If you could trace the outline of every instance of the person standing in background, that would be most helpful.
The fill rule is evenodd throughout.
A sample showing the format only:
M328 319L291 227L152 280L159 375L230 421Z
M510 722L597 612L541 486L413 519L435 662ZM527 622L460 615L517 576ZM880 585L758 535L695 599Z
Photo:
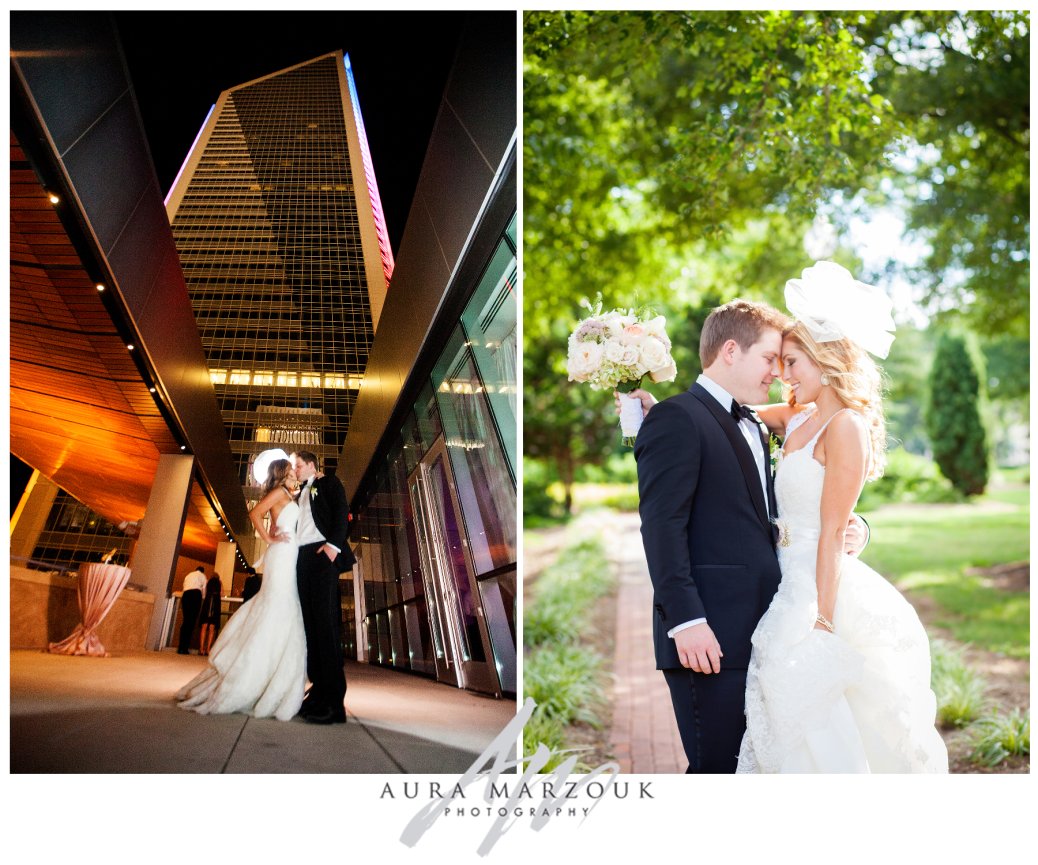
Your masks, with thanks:
M178 654L189 654L191 639L198 619L205 593L206 583L206 576L203 568L199 566L185 577L181 599L182 623L180 630L178 644Z
M203 601L200 615L201 629L199 642L200 654L204 656L208 655L220 627L222 599L222 584L218 575L214 574L209 580L205 587Z
M242 594L242 602L243 604L259 592L261 585L261 578L257 573L252 573L245 579Z

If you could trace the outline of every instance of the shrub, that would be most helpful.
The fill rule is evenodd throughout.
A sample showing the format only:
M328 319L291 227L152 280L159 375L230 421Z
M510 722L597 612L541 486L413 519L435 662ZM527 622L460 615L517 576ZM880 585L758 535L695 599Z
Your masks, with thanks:
M981 715L987 705L983 680L966 665L962 656L962 650L954 648L943 641L934 639L931 643L932 668L931 673L931 685L937 700L937 716L939 724L944 727L964 727Z
M864 486L857 508L865 512L883 504L898 502L949 503L963 501L963 497L941 473L936 463L926 458L909 452L900 447L888 452L886 466L882 477Z
M963 336L945 333L939 337L930 378L929 404L926 415L927 431L933 447L934 457L942 472L961 493L976 496L984 491L989 477L989 444L980 413L981 391L979 365Z
M583 464L577 471L576 479L580 482L605 484L628 483L637 483L637 468L632 449L625 447L623 452L610 455L603 465Z
M546 766L546 770L552 768L565 758L558 753L564 748L564 729L556 720L543 715L536 710L523 727L523 753L528 758L532 756L541 744L547 746L553 753L553 757Z
M596 728L602 724L595 710L602 707L603 701L602 683L598 680L602 667L602 660L586 647L562 644L539 647L528 655L524 667L525 695L534 699L539 713L548 718L556 718L564 725L580 721Z
M601 544L597 539L586 539L564 548L556 560L539 577L533 591L533 600L524 612L524 643L531 647L543 644L575 641L588 627L588 611L597 598L608 592L612 584L610 567Z
M639 507L640 500L637 488L633 487L629 490L606 497L601 503L605 506L620 511L624 511L628 512L637 511Z
M562 504L548 493L548 489L552 481L556 480L543 462L524 457L523 466L523 519L525 528L534 528L564 522L568 517Z
M566 545L552 564L541 574L532 590L532 598L524 614L524 643L527 648L523 674L525 696L532 698L537 706L523 733L524 754L531 755L542 742L554 752L552 759L541 771L549 771L571 755L561 752L566 743L566 726L580 722L600 729L607 683L604 659L580 643L590 630L588 613L597 599L608 592L613 584L612 572L601 541L595 537Z
M1029 713L1023 713L1015 708L1008 716L997 714L983 718L974 725L973 746L969 759L992 768L1011 756L1029 754Z

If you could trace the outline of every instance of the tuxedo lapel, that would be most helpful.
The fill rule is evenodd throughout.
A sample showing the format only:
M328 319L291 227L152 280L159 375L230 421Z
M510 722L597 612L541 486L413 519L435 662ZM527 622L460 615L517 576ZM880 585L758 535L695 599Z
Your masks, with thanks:
M309 507L310 505L311 515L319 531L327 538L327 497L322 495L324 491L322 482L325 478L319 477L313 480L311 487L307 492L310 497Z
M761 523L771 531L758 469L755 465L752 452L730 412L725 410L714 397L699 384L694 384L690 391L708 410L718 423L730 443L739 463L750 497ZM765 460L769 450L765 445ZM766 471L766 478L770 478L770 471Z
M779 533L778 528L774 521L778 514L777 502L775 490L775 477L772 467L770 448L771 434L763 424L758 422L764 454L764 464L768 502L768 512L771 518L770 524L772 532L773 544L777 544Z

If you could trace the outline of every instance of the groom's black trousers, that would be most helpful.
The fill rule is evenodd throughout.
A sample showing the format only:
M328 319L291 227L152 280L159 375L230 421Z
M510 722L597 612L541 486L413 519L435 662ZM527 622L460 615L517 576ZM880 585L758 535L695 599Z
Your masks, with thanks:
M325 554L316 552L323 542L300 546L297 564L297 583L307 646L307 675L312 684L307 703L315 708L321 707L342 708L346 690L341 639L341 601L338 570Z
M734 773L738 762L738 756L745 727L744 702L747 671L743 669L722 669L720 673L703 674L684 669L668 669L663 671L670 690L682 742L689 764L688 773Z

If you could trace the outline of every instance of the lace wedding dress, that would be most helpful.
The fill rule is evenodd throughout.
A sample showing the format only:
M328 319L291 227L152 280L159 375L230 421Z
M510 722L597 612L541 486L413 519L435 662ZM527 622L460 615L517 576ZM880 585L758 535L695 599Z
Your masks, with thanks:
M825 469L814 457L814 448L828 421L805 446L782 458L776 474L776 494L783 538L778 549L782 578L777 594L753 634L745 703L747 726L740 752L737 773L947 773L947 750L934 725L936 702L930 686L930 656L927 636L913 608L885 578L854 557L844 557L831 633L813 627L817 613L816 558L820 527L820 506ZM809 415L795 415L786 436Z
M299 512L298 503L288 502L277 516L278 533L290 535L291 540L271 544L264 555L265 567L260 591L232 615L211 649L207 668L178 692L176 697L181 707L205 714L243 712L258 718L275 717L280 720L289 720L297 714L304 696L306 645L296 580L297 543L295 533Z

